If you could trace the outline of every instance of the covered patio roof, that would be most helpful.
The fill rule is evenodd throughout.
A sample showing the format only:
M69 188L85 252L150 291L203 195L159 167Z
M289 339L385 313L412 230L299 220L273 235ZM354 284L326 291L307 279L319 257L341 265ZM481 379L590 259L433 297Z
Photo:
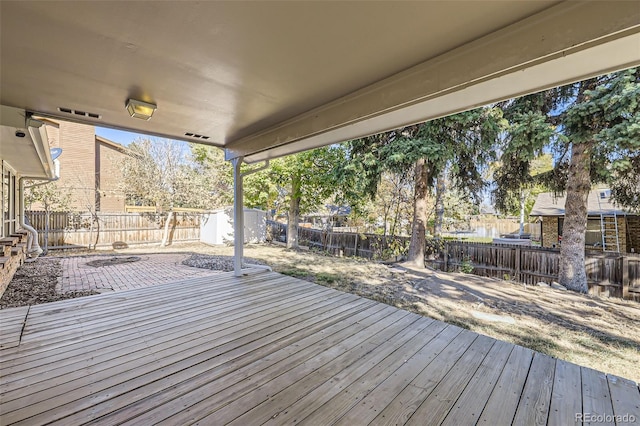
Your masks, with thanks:
M227 149L227 159L242 157L248 162L254 162L434 118L506 98L640 64L640 9L637 2L530 1L404 2L150 2L1 1L0 104L48 116L148 134L215 145ZM129 98L157 104L157 112L148 122L130 117L124 107Z

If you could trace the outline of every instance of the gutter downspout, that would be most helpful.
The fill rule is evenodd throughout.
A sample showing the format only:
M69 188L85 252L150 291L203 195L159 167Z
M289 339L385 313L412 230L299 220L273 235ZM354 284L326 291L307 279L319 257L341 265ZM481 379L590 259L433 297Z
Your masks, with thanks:
M38 242L38 234L36 230L25 222L24 183L24 179L39 180L45 181L43 182L29 186L32 187L42 185L59 179L60 166L59 161L52 159L50 151L48 147L48 138L45 127L43 122L31 118L31 114L25 114L25 125L29 133L37 154L45 170L46 175L51 178L45 179L38 177L33 177L23 176L19 178L19 225L31 234L31 241L27 240L27 255L31 257L35 254L35 257L39 256L43 251Z
M242 270L243 247L244 243L244 216L243 193L243 178L248 175L252 174L265 169L269 166L269 160L265 161L264 165L258 168L242 173L240 170L244 157L240 156L232 159L234 184L234 275L238 277L249 274L249 269ZM245 264L250 269L265 270L272 271L270 267L263 265Z
M26 224L25 217L25 209L24 192L25 188L24 181L25 179L36 180L41 180L43 181L26 187L31 188L59 180L60 172L60 164L58 160L54 160L53 162L55 173L54 179L45 179L34 177L23 176L19 178L19 222L20 226L31 234L31 239L27 241L27 255L30 257L36 257L42 254L43 251L38 241L38 232L31 226Z

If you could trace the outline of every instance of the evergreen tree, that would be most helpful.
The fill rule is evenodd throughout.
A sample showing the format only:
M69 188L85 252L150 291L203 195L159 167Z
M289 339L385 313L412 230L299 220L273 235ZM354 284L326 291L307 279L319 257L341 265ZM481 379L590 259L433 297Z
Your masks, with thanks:
M348 148L349 160L340 171L344 187L348 188L347 198L355 199L361 194L374 195L383 171L407 172L413 169L414 181L413 215L411 239L408 256L408 262L423 268L426 242L425 236L428 216L428 199L439 176L448 175L451 186L479 202L481 193L485 186L483 171L494 158L494 145L503 125L501 109L490 107L486 107L473 110L357 140L351 141Z
M612 189L612 198L617 204L630 210L640 210L640 74L636 68L594 78L509 102L504 105L505 115L510 122L509 131L501 160L502 166L495 175L498 188L494 193L497 208L508 211L516 193L538 183L556 192L566 192L565 214L560 257L560 283L573 290L587 292L584 245L587 216L587 198L593 184L604 183ZM551 171L533 176L531 172L534 158L545 152L553 152L555 163Z
M640 74L636 68L587 80L574 85L575 99L562 114L563 132L566 137L568 155L562 158L567 171L565 215L563 230L560 263L560 283L573 290L588 292L584 254L588 194L593 183L606 183L611 187L613 200L622 206L634 209L639 208L640 187L638 183L640 176L640 169L637 165L640 157Z

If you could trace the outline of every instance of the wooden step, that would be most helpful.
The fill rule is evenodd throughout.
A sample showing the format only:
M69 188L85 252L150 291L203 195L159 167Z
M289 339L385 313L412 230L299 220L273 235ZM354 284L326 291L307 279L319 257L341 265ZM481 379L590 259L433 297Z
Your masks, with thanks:
M27 239L27 235L28 234L24 233L25 234L18 232L10 234L10 237L17 238L18 240L18 242L25 242Z
M11 237L6 237L0 238L0 244L7 245L15 246L19 241L20 243L20 239L21 238L9 236Z
M14 256L18 255L22 255L24 254L26 250L26 246L17 246L11 248L11 255Z

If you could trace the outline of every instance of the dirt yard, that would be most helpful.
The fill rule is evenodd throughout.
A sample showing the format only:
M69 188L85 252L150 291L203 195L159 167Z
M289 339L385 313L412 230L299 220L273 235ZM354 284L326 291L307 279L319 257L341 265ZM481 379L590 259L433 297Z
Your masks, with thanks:
M291 251L278 246L246 246L244 255L272 266L275 271L369 298L539 351L569 361L640 382L640 304L636 302L596 297L548 288L533 286L457 273L445 273L437 271L408 269L400 265L388 265L354 258L338 258L307 251ZM200 244L188 244L163 248L153 247L112 251L104 253L129 254L178 251L218 256L229 256L233 254L233 247L212 247ZM200 266L207 266L207 262L201 262Z

